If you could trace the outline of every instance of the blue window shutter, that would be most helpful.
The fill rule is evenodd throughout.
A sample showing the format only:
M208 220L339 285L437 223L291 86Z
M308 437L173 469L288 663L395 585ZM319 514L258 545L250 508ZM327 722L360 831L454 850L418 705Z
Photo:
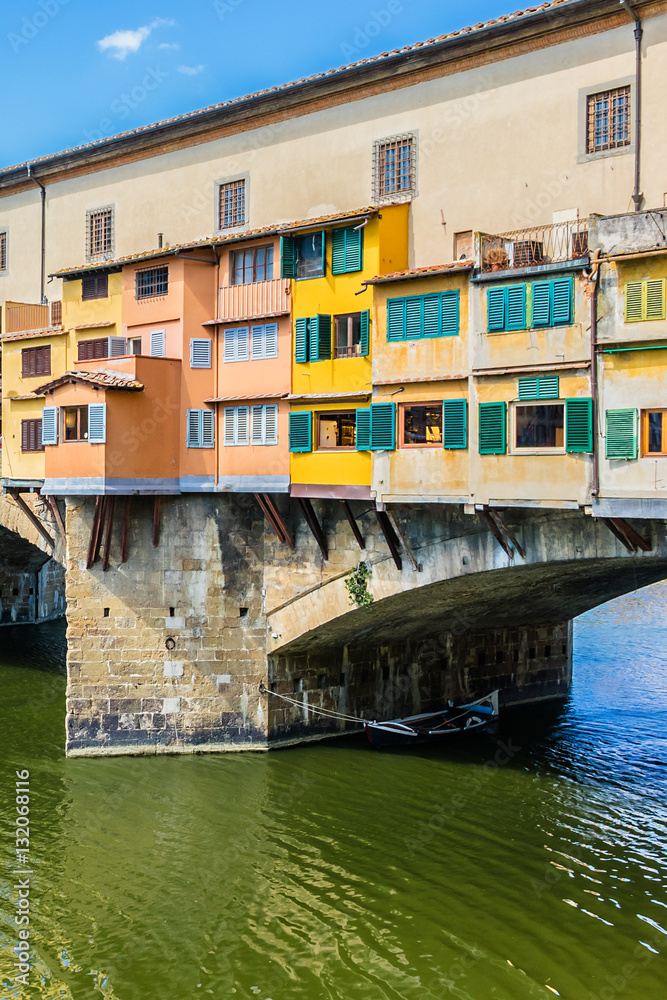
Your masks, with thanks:
M105 443L106 439L106 403L96 403L88 405L88 442L92 444Z
M420 339L423 335L423 298L408 298L406 301L406 320L405 327L407 339Z
M406 303L404 299L390 299L387 303L387 340L392 341L403 340L406 336L406 332L405 309Z
M489 332L495 332L504 331L505 325L506 288L489 288L487 294L488 320L487 327Z
M290 452L298 452L303 453L312 451L312 411L298 411L289 413L289 448Z
M460 331L460 291L444 292L441 297L441 334L448 336L458 335Z
M296 249L294 237L289 236L282 236L280 242L281 264L281 276L285 278L296 278Z
M571 277L563 279L557 279L552 282L552 321L553 325L570 325L573 321L573 279Z
M370 321L370 312L367 310L361 312L360 317L360 352L361 356L368 356L369 352L369 343L370 337L369 333Z
M429 295L422 298L423 317L422 336L427 337L435 337L440 335L441 331L441 295Z
M298 363L306 363L309 359L309 320L306 318L297 318L295 322L295 361Z
M310 361L318 361L331 359L331 346L332 342L331 329L331 316L318 314L317 316L311 317L309 322L310 340L310 348L309 355Z
M395 450L395 425L396 403L370 404L370 450Z
M467 399L448 399L443 401L443 445L445 449L465 449L467 445Z
M507 296L507 303L506 330L516 330L525 329L526 325L526 285L518 285L506 288Z
M552 282L534 282L532 292L533 297L532 306L532 327L542 327L549 326L551 321L551 313L552 293L553 287Z
M356 449L359 451L366 451L370 449L370 408L360 408L356 410Z
M58 445L58 407L54 406L44 406L42 413L42 445Z
M606 458L612 460L634 459L638 458L638 436L637 432L638 418L638 411L633 408L624 409L606 410Z
M566 434L566 451L572 453L589 453L593 451L593 402L591 398L572 398L566 400L565 420Z
M497 454L505 454L507 449L507 404L503 402L493 403L479 403L479 451L480 455Z
M188 410L186 418L187 422L187 434L186 441L187 447L193 448L197 448L201 446L200 422L200 410Z

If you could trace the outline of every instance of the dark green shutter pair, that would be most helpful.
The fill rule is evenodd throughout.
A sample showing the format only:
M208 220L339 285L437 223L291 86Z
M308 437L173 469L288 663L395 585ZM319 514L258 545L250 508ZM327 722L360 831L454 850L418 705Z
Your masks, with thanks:
M356 447L358 451L374 450L394 450L396 446L396 403L383 403L379 404L371 404L369 408L356 410Z
M569 278L537 282L532 283L531 328L552 326L567 325L573 323L573 279ZM488 319L487 328L489 332L512 331L526 329L528 324L527 293L527 286L523 284L498 288L489 288L487 293Z
M638 429L639 419L638 410L633 408L606 410L606 458L612 460L627 460L638 459Z
M460 326L459 305L460 295L457 290L436 294L387 300L387 341L407 340L458 335Z
M360 271L363 267L363 228L340 228L332 230L332 274L337 275Z
M319 314L313 317L303 317L295 320L295 362L300 363L332 359L332 319L330 315ZM360 350L361 356L369 356L369 337L370 317L369 310L360 312Z
M559 398L559 376L532 376L518 379L518 395L520 400L555 399Z
M593 449L593 407L591 398L575 398L565 400L565 425L566 453L590 453ZM479 453L483 455L488 454L505 454L507 450L507 403L503 402L479 403Z
M495 332L525 329L526 325L526 284L508 287L488 289L487 297L488 309L488 332Z

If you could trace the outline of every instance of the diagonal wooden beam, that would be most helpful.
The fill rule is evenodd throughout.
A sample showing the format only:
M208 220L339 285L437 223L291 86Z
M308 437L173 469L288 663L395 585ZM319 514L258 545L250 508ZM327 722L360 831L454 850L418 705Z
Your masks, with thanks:
M402 570L402 561L399 549L399 540L392 526L386 511L376 510L377 519L397 569Z
M96 558L96 554L99 550L99 537L103 505L103 499L100 495L95 498L95 507L92 525L86 564L86 568L90 569L94 563Z
M637 552L637 548L617 525L615 519L607 518L601 518L602 521L612 533L624 546L629 552L633 553Z
M154 500L153 515L153 526L152 543L155 548L159 545L161 525L161 500L159 496L155 496Z
M357 521L347 500L342 500L343 508L355 538L360 548L363 550L365 549L365 540L362 534Z
M278 509L270 495L256 493L254 496L267 521L281 542L286 543L294 552L296 548L295 541Z
M43 496L52 512L62 540L66 543L67 539L65 526L58 505L57 498L53 496L47 495L48 496Z
M518 541L515 535L508 527L498 512L489 508L489 514L505 537L509 544L515 548L524 560L526 557L526 553L524 548Z
M13 497L21 510L43 538L50 545L52 549L55 547L55 542L33 510L28 506L18 490L10 490L9 492Z
M630 542L634 545L636 550L639 549L646 552L652 551L653 545L644 539L624 518L612 518L613 523L623 532Z
M409 561L412 568L415 572L421 572L423 568L416 560L407 540L393 514L389 513L387 515L402 548Z
M488 508L485 506L477 511L482 517L486 524L510 559L514 559L515 552L510 543L505 538L500 528Z
M126 563L128 559L129 531L130 523L130 495L125 498L123 521L121 536L121 562Z
M310 500L306 498L297 498L297 501L304 515L306 521L319 547L325 561L328 561L328 547L326 537L318 520Z
M103 564L102 562L103 573L109 569L110 553L114 521L115 509L115 498L111 496L108 500L106 512L106 532L103 553Z

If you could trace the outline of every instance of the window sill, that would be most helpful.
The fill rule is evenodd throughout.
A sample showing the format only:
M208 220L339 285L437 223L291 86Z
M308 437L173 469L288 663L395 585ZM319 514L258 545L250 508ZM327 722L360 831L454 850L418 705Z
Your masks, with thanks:
M425 449L434 450L444 450L443 442L435 442L437 443L411 444L403 443L399 445L400 450L421 450Z
M564 448L524 449L514 449L509 452L510 455L515 456L526 456L526 457L542 455L543 456L561 456L567 454L566 449Z
M347 453L353 453L357 451L356 447L352 446L339 446L341 447L325 448L317 448L313 449L314 453L330 454Z

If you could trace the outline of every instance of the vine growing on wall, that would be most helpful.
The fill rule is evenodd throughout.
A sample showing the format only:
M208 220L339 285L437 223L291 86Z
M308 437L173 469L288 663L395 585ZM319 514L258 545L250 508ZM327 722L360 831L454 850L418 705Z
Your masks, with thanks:
M367 607L374 603L374 595L368 591L367 582L371 575L371 570L367 563L362 561L356 568L352 570L345 580L345 584L351 601L359 607Z

